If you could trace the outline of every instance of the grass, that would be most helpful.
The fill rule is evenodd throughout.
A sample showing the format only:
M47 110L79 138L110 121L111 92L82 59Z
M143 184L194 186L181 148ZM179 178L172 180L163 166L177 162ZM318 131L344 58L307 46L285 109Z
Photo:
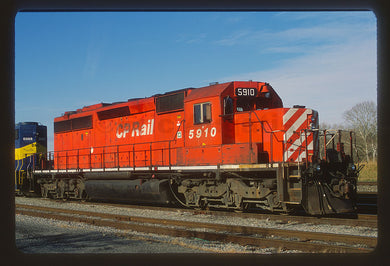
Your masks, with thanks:
M367 162L360 163L365 165L363 169L361 171L358 178L358 181L367 182L376 182L377 180L377 161L375 161L371 162L365 163Z

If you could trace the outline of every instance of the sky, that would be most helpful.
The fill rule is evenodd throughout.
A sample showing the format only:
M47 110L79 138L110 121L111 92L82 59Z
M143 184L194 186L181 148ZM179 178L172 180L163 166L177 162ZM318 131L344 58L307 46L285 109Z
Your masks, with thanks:
M362 101L377 101L377 60L376 17L372 11L348 11L344 12L65 12L19 12L15 19L15 123L26 121L35 121L48 126L48 149L53 151L53 120L65 112L102 102L109 103L127 100L131 98L146 97L156 94L189 87L203 87L212 82L220 83L238 80L252 80L270 83L282 99L284 106L303 105L319 112L320 123L332 124L344 124L343 113Z

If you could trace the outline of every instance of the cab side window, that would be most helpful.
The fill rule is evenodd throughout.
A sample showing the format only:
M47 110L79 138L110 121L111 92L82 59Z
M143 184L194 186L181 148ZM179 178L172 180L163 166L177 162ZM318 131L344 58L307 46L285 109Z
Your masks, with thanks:
M226 115L233 114L234 110L233 101L233 99L229 97L231 96L228 96L224 98L224 115Z
M200 104L195 104L194 107L194 124L210 123L211 121L211 103L202 103Z

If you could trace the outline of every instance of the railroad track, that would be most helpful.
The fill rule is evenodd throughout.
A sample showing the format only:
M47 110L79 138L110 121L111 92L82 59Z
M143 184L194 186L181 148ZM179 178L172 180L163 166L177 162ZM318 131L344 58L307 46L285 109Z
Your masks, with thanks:
M178 210L191 213L195 215L199 214L208 215L219 216L236 217L257 219L279 221L282 223L292 223L290 222L299 223L324 224L334 225L357 226L370 227L374 228L377 227L377 215L373 214L342 215L331 217L324 217L320 216L318 217L303 215L288 215L267 213L251 212L239 212L216 210L204 210L184 208L176 208L161 206L141 205L143 206L127 204L113 203L94 202L93 205L100 205L118 207L140 209L170 211L177 212ZM77 202L80 204L87 205L92 204L89 202ZM59 202L67 203L62 201L56 201Z
M377 192L361 192L359 193L358 194L358 203L357 201L358 212L364 214L376 214L377 212Z
M234 243L242 245L250 245L265 248L271 247L290 250L297 250L305 252L355 253L369 252L373 251L377 241L376 237L368 237L312 232L307 232L292 230L286 230L241 226L234 226L201 222L192 222L141 217L134 217L126 215L120 215L83 211L78 211L65 209L16 204L16 213L19 214L53 219L92 224L98 226L104 226L141 232L167 235L175 237L187 237L198 238L210 241L216 241Z
M358 182L357 185L360 186L377 186L377 182L376 181L374 182L362 181L364 182Z

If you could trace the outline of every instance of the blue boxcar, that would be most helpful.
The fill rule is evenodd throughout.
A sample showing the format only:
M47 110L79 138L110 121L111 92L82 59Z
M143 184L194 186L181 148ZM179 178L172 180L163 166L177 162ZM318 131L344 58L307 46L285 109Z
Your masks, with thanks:
M22 193L25 191L34 191L34 185L31 179L29 181L29 172L33 169L39 169L44 161L44 155L47 151L47 127L36 122L22 122L15 125L15 188L17 193Z

